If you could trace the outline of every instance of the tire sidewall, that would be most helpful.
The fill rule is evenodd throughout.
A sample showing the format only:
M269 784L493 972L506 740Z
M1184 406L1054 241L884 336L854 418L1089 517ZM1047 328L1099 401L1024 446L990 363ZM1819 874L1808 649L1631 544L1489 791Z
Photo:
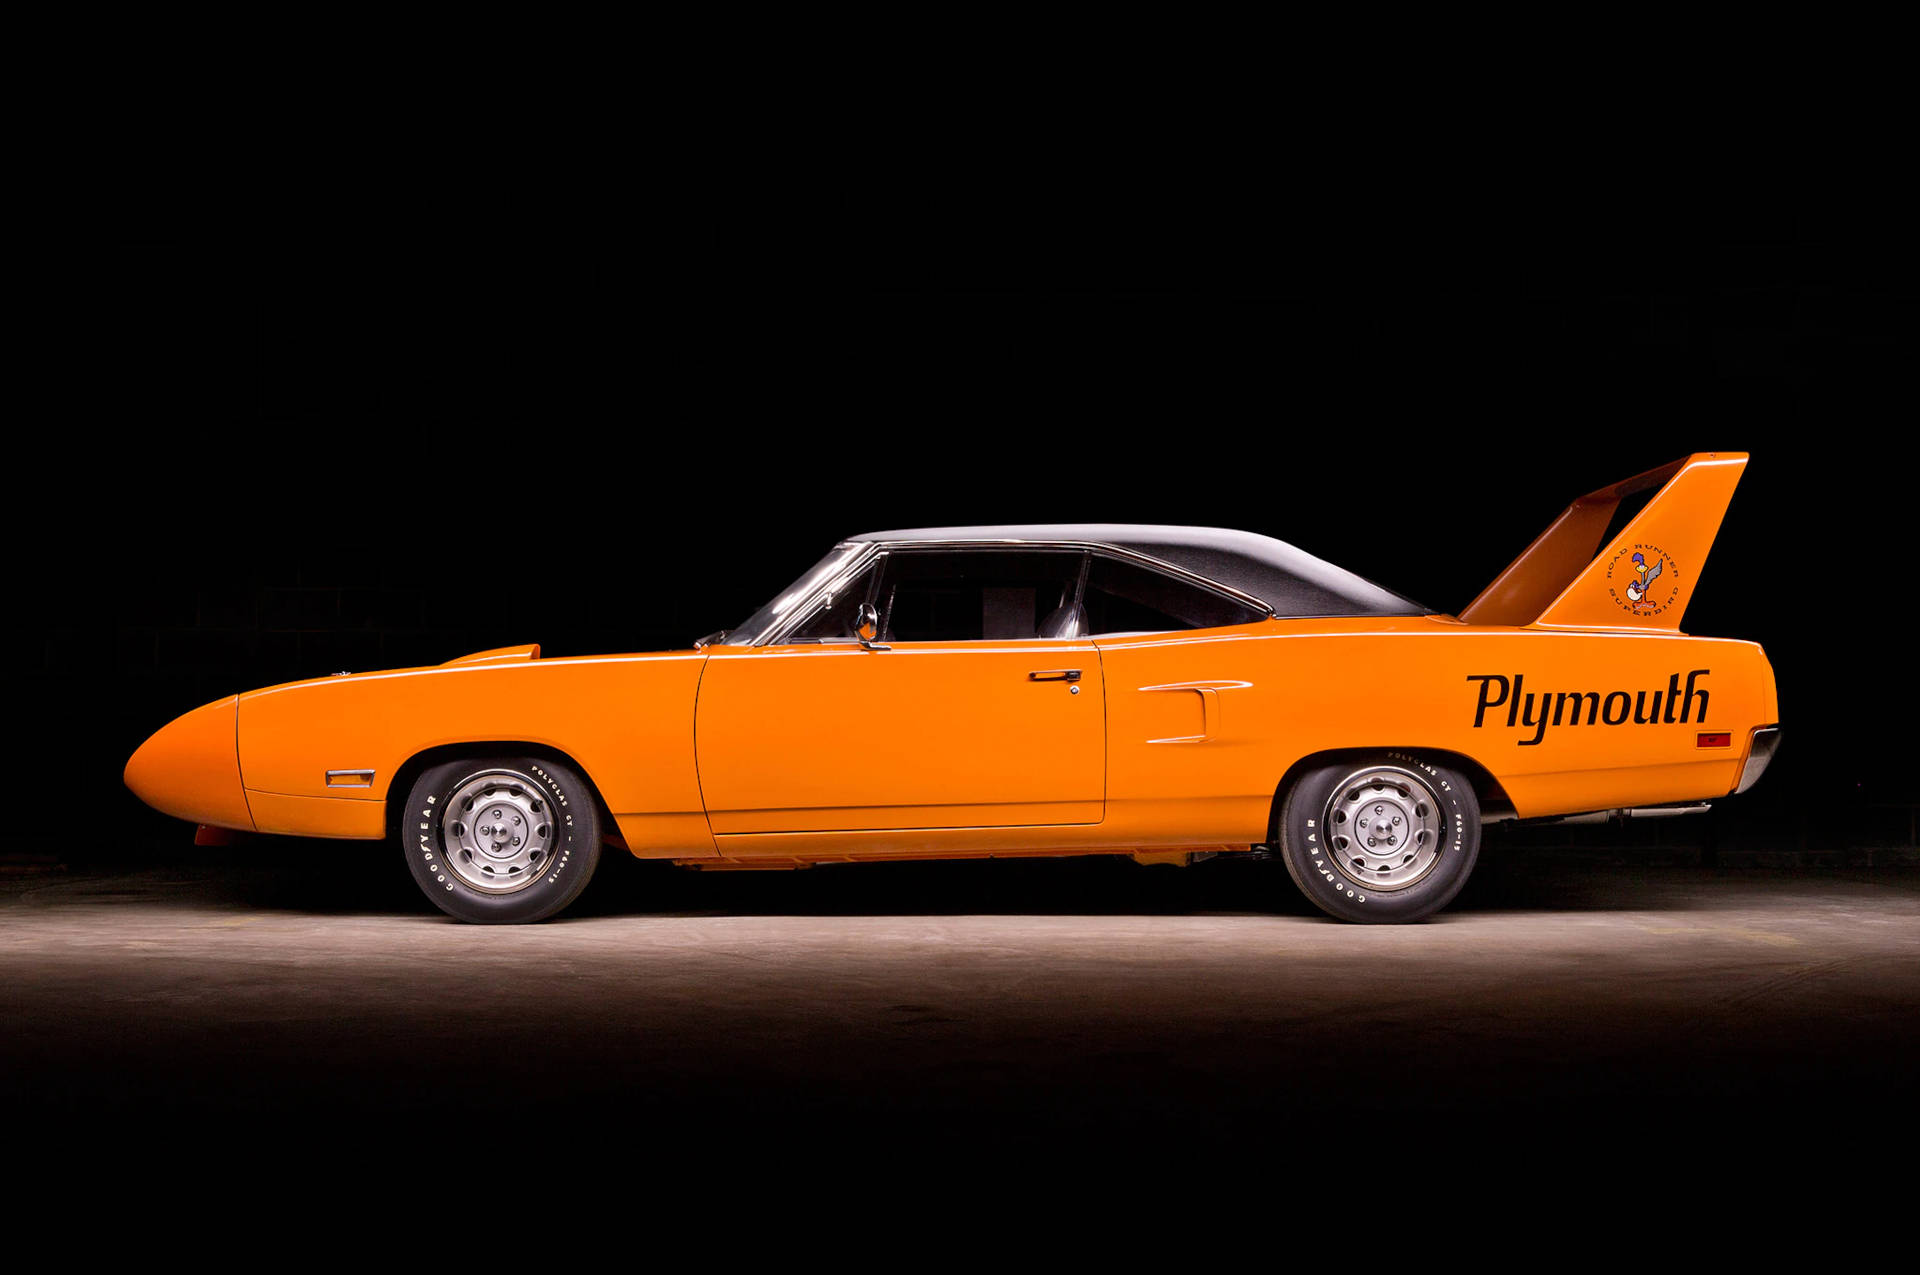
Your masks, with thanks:
M550 917L578 898L597 865L601 843L598 803L590 787L567 765L542 757L478 756L435 764L421 773L410 788L398 835L411 872L423 892L445 913L463 921L486 924L526 923ZM470 886L445 862L440 820L449 798L466 779L488 770L518 771L535 779L552 799L556 832L553 856L537 882L511 894L490 894Z
M1461 773L1412 752L1389 750L1327 763L1300 775L1290 788L1281 811L1279 832L1283 859L1293 880L1314 904L1339 919L1365 923L1401 923L1422 920L1445 907L1461 891L1477 860L1481 830L1478 800L1471 783ZM1417 773L1434 792L1444 815L1443 848L1433 868L1419 882L1400 890L1371 891L1339 872L1325 852L1322 824L1327 803L1339 784L1356 771L1373 766L1391 766Z

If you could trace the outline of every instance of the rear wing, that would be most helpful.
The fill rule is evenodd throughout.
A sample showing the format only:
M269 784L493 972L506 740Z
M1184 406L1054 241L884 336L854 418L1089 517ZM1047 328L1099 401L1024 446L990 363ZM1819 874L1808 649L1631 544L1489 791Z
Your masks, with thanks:
M1471 624L1676 631L1748 458L1746 453L1699 453L1578 498L1458 616ZM1601 544L1623 499L1658 486L1659 490L1611 539Z

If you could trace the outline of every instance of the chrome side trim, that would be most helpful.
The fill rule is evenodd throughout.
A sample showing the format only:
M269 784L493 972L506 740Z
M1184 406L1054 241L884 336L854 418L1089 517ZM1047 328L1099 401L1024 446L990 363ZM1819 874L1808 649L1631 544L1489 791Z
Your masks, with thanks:
M1088 552L1141 566L1188 584L1220 594L1269 617L1273 615L1273 608L1265 601L1214 580L1143 553L1108 544L1082 541L1046 541L1011 539L982 539L974 540L906 540L849 542L863 545L863 551L850 558L837 575L819 585L806 601L790 610L786 617L763 634L740 638L739 645L760 646L775 645L813 616L830 596L881 553L936 549L1031 549Z
M1776 726L1757 727L1753 731L1747 759L1738 784L1734 790L1735 794L1744 793L1756 784L1767 769L1780 741L1780 728Z

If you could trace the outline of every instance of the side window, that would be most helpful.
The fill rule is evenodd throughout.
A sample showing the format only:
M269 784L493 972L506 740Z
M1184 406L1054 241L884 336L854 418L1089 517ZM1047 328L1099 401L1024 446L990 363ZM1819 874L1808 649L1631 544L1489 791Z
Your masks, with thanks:
M822 609L796 629L786 640L792 644L853 637L856 612L860 604L871 600L872 587L878 569L877 564L866 568L830 596Z
M1063 606L1071 606L1085 554L1077 551L946 550L890 553L879 605L884 634L896 641L1010 640L1035 638L1041 622Z
M1092 560L1083 597L1090 635L1181 630L1225 626L1253 622L1263 613L1213 591L1183 582L1148 568L1095 555Z

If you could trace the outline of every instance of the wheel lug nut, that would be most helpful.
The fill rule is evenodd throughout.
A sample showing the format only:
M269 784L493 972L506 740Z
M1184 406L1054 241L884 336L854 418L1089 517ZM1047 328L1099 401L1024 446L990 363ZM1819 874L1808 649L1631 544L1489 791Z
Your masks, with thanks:
M516 836L512 840L512 844L515 846L519 846L521 843L521 838Z

